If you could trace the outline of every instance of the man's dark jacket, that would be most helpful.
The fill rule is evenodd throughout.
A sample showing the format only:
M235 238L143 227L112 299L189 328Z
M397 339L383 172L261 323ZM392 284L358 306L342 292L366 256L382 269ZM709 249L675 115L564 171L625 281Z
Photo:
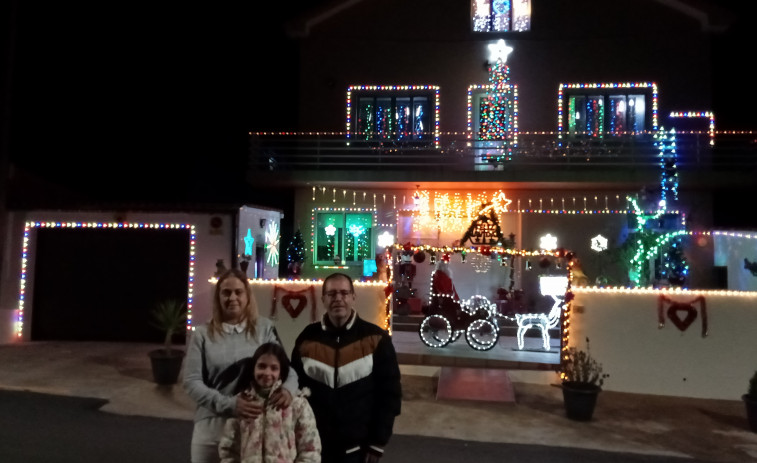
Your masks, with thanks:
M343 327L335 328L325 314L322 321L308 325L297 338L292 356L292 366L298 375L300 386L309 388L311 392L309 400L315 415L325 454L332 452L340 453L358 446L364 450L381 452L391 436L395 417L401 413L401 392L400 373L395 350L388 333L377 325L361 320L354 311L351 318Z

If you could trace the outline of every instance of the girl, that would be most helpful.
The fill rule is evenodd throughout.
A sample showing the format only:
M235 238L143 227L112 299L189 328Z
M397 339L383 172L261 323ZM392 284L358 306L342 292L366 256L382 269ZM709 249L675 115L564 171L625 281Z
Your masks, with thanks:
M289 375L290 366L286 353L280 345L275 343L264 343L256 350L249 364L253 365L252 380L248 382L250 388L243 392L250 400L262 403L264 412L252 420L233 418L227 420L219 445L219 453L222 463L284 462L293 463L319 463L321 459L321 444L313 412L306 398L306 390L296 395L288 408L278 409L269 401L271 394L277 390Z

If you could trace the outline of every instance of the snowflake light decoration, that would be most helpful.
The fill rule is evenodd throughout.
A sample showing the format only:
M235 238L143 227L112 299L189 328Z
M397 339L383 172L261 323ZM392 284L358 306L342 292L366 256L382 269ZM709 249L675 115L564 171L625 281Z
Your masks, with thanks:
M390 247L394 244L395 239L394 236L387 231L384 231L382 234L377 237L378 246L383 248Z
M550 235L552 234L548 234L540 237L540 248L546 250L553 250L557 248L557 237Z
M597 252L601 252L607 249L608 245L608 240L600 234L591 239L591 249Z
M279 261L279 234L278 225L274 222L270 222L265 233L266 247L267 254L266 261L272 266L278 265Z

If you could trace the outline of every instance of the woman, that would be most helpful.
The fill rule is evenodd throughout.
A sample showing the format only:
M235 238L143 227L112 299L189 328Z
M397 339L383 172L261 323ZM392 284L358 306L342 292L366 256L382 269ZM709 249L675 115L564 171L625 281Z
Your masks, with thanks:
M231 269L222 274L218 279L213 300L213 313L210 321L197 327L191 338L185 363L184 387L189 396L197 403L191 447L191 463L219 462L218 445L225 421L229 416L252 420L263 412L262 405L234 392L245 388L246 384L239 387L239 378L250 373L245 371L250 368L249 360L260 345L270 341L281 344L272 322L259 316L246 275L238 269ZM292 371L283 386L271 395L270 401L277 408L286 408L291 404L293 395L298 389L297 375Z
M287 354L278 343L267 343L260 346L254 354L250 363L254 366L253 377L247 382L249 387L244 393L249 397L264 404L265 412L252 421L233 418L226 421L225 428L220 440L219 451L222 463L251 463L255 462L270 463L321 463L321 443L314 415L303 391L294 398L290 407L282 410L275 410L270 404L269 398L281 385L282 381L286 380L291 370Z

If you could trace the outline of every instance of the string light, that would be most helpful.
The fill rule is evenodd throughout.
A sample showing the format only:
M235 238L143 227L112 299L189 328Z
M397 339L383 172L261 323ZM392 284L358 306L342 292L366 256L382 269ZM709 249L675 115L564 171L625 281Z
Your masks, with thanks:
M195 330L192 322L193 316L192 312L193 304L196 244L196 229L194 224L178 223L150 223L128 222L112 222L34 221L25 223L22 247L19 299L14 328L15 335L19 339L23 338L25 327L25 309L27 273L27 264L30 258L29 251L32 239L32 230L39 228L58 229L128 229L173 230L189 230L189 263L187 297L187 318L186 327L188 331Z

